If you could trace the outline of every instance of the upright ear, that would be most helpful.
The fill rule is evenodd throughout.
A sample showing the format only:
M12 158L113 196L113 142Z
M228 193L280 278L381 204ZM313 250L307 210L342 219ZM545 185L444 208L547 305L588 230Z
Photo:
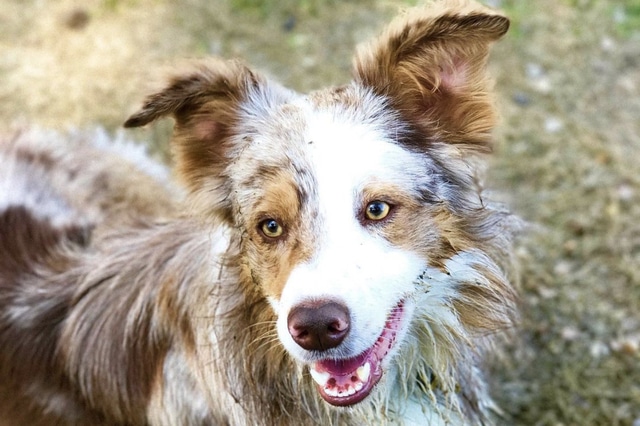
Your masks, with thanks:
M496 121L492 98L489 92L491 85L486 75L486 63L491 43L505 34L509 26L509 20L496 12L471 1L463 0L446 0L433 3L429 7L411 9L391 23L382 36L360 49L354 59L354 72L356 81L373 89L375 93L388 98L394 108L421 133L421 141L411 141L424 150L424 142L446 142L472 152L490 152L491 131Z
M266 89L266 83L263 78L238 61L225 61L217 59L209 59L194 64L188 69L172 76L164 89L147 97L140 110L134 114L124 123L124 127L136 127L145 125L161 117L170 116L175 119L174 135L171 143L176 165L178 176L186 185L191 195L200 200L201 207L207 206L208 213L228 218L231 214L228 195L229 191L226 170L236 149L237 129L243 107L252 97L265 98L254 94Z

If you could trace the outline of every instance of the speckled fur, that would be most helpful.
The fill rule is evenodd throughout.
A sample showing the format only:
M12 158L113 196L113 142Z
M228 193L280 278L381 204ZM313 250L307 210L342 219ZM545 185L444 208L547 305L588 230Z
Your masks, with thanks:
M493 407L483 372L483 358L516 317L516 295L509 282L511 240L518 221L483 197L481 181L483 155L490 152L495 113L485 67L490 45L508 30L507 18L474 2L450 0L408 11L394 21L379 38L359 49L354 59L354 80L345 86L300 95L267 80L238 61L204 60L175 75L126 122L127 127L141 126L168 115L176 120L172 145L179 185L173 184L166 170L125 141L107 142L101 133L60 134L25 130L0 139L0 425L110 424L134 425L215 424L491 424ZM398 299L406 310L397 343L383 365L385 375L365 400L349 408L332 407L320 398L307 368L319 355L295 346L282 319L298 301L331 296L349 305L354 324L345 343L329 354L349 358L371 345ZM394 207L388 221L369 224L362 213L371 200L383 200ZM269 239L260 230L262 220L274 218L286 229L281 238Z

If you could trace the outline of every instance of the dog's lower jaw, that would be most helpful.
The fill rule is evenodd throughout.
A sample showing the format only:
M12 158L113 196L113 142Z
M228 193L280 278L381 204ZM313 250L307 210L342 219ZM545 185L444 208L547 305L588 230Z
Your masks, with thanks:
M321 397L331 405L343 407L354 405L364 400L372 391L384 374L384 364L388 364L387 359L390 353L395 346L398 332L403 325L405 310L405 304L403 300L393 308L386 321L383 330L373 345L358 356L346 359L326 359L314 362L310 367L310 374L316 383L316 387Z

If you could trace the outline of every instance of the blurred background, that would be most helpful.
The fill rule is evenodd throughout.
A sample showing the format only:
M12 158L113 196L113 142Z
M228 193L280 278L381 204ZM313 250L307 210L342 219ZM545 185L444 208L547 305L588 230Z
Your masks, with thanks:
M497 144L487 179L496 196L533 225L517 247L521 278L517 284L522 295L522 323L505 354L492 362L492 384L497 401L505 412L504 425L640 425L640 0L492 0L484 3L503 9L513 22L509 35L494 48L489 69L495 78L502 121L496 133ZM193 58L215 55L242 58L264 73L301 92L349 81L351 54L356 44L374 36L397 11L417 3L409 0L280 0L184 0L1 0L0 9L0 131L6 133L23 125L68 130L100 126L114 133L171 65ZM148 145L154 153L167 160L167 145L171 124L169 120L129 134Z

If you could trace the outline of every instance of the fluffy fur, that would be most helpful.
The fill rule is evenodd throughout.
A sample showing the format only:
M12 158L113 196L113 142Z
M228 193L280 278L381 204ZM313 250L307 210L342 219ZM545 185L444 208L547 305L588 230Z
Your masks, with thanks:
M141 126L168 115L176 120L172 146L180 185L174 186L163 169L127 142L105 143L99 134L77 135L64 140L58 135L29 130L0 141L0 424L129 424L396 424L491 423L492 404L482 372L482 360L501 331L514 324L515 294L507 279L514 218L483 199L479 178L483 154L490 152L495 115L485 68L490 45L508 30L508 20L497 12L471 2L447 1L405 12L380 37L356 52L353 82L302 96L277 85L237 61L207 60L175 75L126 122L127 127ZM302 338L318 321L331 330L311 342Z

